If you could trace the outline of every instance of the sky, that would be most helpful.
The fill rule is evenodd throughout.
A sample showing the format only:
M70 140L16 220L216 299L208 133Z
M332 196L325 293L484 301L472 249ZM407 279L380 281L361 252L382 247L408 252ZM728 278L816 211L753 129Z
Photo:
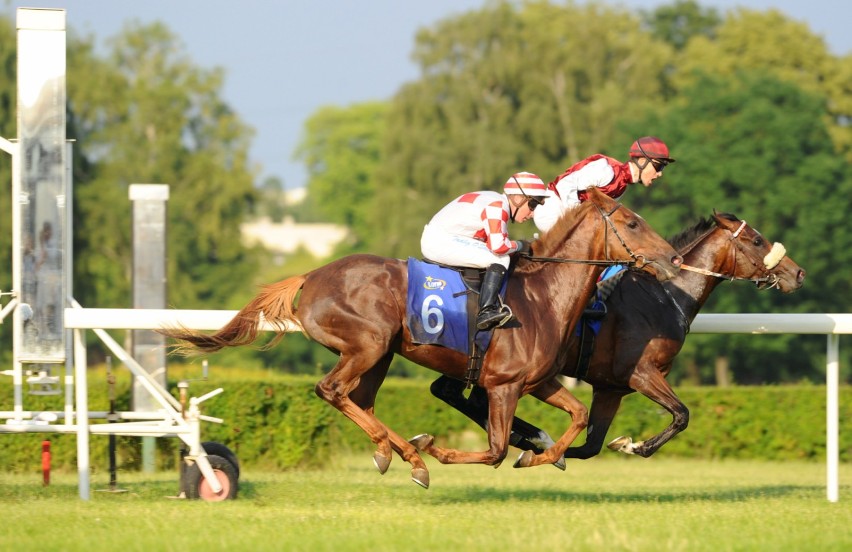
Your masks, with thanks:
M194 63L202 68L224 67L226 77L221 96L255 132L249 156L259 171L258 183L268 176L278 176L290 190L306 185L306 169L292 157L307 119L321 107L329 105L345 107L358 102L390 99L404 83L419 78L419 70L410 58L417 30L447 18L485 6L486 0L17 0L0 0L0 11L13 14L17 6L67 9L67 26L79 35L93 35L100 47L133 19L143 23L162 21L181 39ZM822 35L834 55L852 54L852 2L829 0L699 0L700 5L724 12L737 6L758 10L777 9L793 19L805 22L815 34ZM646 10L674 2L657 0L613 0L606 3Z

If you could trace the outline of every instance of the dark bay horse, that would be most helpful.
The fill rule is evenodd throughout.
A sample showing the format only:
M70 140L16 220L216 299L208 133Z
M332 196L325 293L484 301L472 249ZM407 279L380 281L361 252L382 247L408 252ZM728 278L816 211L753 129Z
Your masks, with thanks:
M608 445L612 450L648 457L688 426L689 412L665 379L685 340L690 325L714 289L723 281L744 280L754 282L759 289L776 288L785 293L796 291L803 285L805 272L787 256L781 244L772 244L753 228L733 215L715 213L712 217L701 221L672 239L672 244L684 258L682 269L676 277L664 283L657 282L636 271L627 271L606 302L608 313L601 326L586 374L578 374L579 337L572 335L560 361L562 375L580 378L593 386L593 398L588 422L586 442L581 446L568 448L564 457L586 459L597 455L624 396L637 391L663 407L672 415L672 422L660 433L642 442L634 443L630 437L619 437ZM481 425L485 422L487 403L480 390L467 399L461 396L461 386L441 377L432 387L434 393ZM536 451L553 441L546 434L531 424L516 418L513 424L512 443L522 449Z
M495 333L484 358L478 382L490 399L487 452L467 452L436 447L431 436L418 436L415 447L381 422L374 412L374 400L395 352L425 367L461 380L466 374L468 356L442 346L414 344L406 321L407 261L360 254L346 257L304 274L266 287L223 328L212 336L184 329L161 329L163 335L187 342L203 353L254 342L262 320L280 326L282 338L286 324L295 324L308 336L341 357L333 369L316 385L316 393L359 426L378 447L372 458L381 474L387 470L394 450L412 466L412 480L428 488L429 474L418 450L426 451L443 463L469 463L500 464L507 454L511 422L520 397L528 393L571 414L571 424L556 444L538 455L529 454L517 467L556 462L586 425L588 410L558 382L557 352L564 349L604 263L599 261L622 261L653 273L661 282L676 275L681 259L675 250L632 211L593 189L583 206L565 215L535 246L533 252L546 260L519 259L504 296L517 321Z

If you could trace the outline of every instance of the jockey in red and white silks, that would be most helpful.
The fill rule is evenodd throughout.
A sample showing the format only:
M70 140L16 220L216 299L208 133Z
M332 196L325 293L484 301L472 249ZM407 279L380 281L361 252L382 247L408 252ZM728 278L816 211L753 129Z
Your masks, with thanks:
M535 211L534 221L538 230L545 231L551 228L564 212L577 206L587 199L587 188L596 187L612 198L618 198L623 195L629 184L641 183L648 188L656 178L660 177L665 166L675 161L669 155L668 147L656 137L643 137L634 142L629 152L630 160L624 163L602 154L595 154L571 166L547 186L552 198Z
M512 313L499 297L499 291L510 263L510 254L518 252L530 252L529 242L511 240L508 235L508 222L523 222L531 218L535 209L543 203L547 196L547 190L542 180L533 173L521 172L514 175L504 184L504 194L491 191L471 192L458 197L438 212L425 227L421 239L421 250L425 259L443 264L486 269L480 289L479 310L475 326L480 330L487 330L501 326L512 319Z
M452 201L437 213L425 227L421 239L422 255L428 260L454 266L485 268L496 262L508 268L511 254L519 250L520 244L508 237L508 221L522 222L528 219L532 213L528 206L528 198L539 198L547 194L545 185L539 177L530 173L517 173L506 184L504 194L492 191L482 191L466 193ZM513 195L519 196L520 204L510 199Z

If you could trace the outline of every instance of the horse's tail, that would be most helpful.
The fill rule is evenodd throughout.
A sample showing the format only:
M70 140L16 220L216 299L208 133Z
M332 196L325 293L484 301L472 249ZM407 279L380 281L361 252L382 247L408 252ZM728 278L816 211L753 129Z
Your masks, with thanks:
M158 333L174 339L186 342L198 351L208 353L216 352L226 347L237 347L255 342L262 323L266 322L273 326L277 336L265 347L270 347L279 341L288 331L302 330L301 324L295 316L295 299L305 280L305 275L292 277L277 283L263 286L261 292L236 314L232 320L217 332L210 335L182 327L158 329ZM186 353L190 351L177 348L179 352Z

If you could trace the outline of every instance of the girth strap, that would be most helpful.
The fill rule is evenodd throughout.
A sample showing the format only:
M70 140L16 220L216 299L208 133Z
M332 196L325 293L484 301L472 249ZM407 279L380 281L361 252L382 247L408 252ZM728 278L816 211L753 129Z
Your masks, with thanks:
M476 336L479 331L476 326L476 320L479 308L479 293L470 292L467 297L469 355L468 366L464 381L466 391L475 385L478 381L482 366L483 354L476 342ZM461 268L462 277L468 289L478 291L480 287L483 273L482 269L474 268Z

